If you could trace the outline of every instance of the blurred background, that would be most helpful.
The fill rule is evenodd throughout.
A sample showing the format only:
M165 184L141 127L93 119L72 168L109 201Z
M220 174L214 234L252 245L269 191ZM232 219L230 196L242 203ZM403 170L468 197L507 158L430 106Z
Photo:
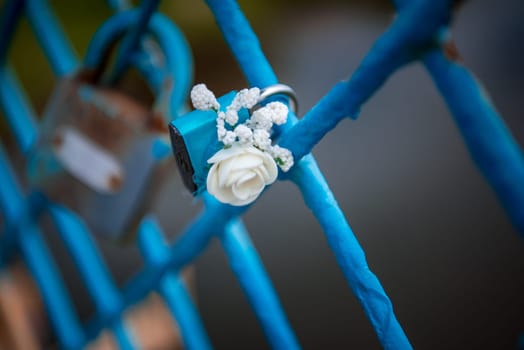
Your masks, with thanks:
M524 328L524 240L515 232L492 191L471 161L448 110L422 66L415 64L398 71L364 106L358 121L346 120L320 142L313 152L365 252L371 269L378 276L393 303L396 315L416 349L514 349ZM276 183L245 216L246 224L304 349L380 349L371 326L339 270L317 222L305 206L297 189L290 183ZM280 80L297 90L302 115L339 80L347 78L394 16L394 9L388 1L272 1L240 2ZM467 0L457 15L452 31L462 59L483 83L520 146L524 146L524 122L521 105L524 94L524 7L521 0ZM207 251L196 261L196 296L205 325L216 349L263 349L269 347L217 241L213 241ZM185 33L193 51L195 82L204 82L218 95L247 85L215 25L212 15L202 1L164 0L160 10L175 21ZM19 26L9 56L11 62L36 109L40 114L56 82L25 19ZM50 1L79 56L83 56L93 32L112 13L103 1ZM183 187L175 171L170 184L155 203L169 237L173 240L201 208ZM136 247L120 246L100 240L100 246L119 284L127 280L142 264ZM80 313L87 318L91 307L76 274L56 238L48 237ZM12 143L4 119L0 118L1 141L8 147Z

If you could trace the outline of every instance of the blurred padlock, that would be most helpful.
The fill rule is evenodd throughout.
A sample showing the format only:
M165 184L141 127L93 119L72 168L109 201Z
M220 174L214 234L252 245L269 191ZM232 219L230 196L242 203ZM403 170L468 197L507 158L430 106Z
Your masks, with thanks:
M167 136L166 122L163 117L153 112L147 107L115 89L97 86L92 81L92 74L85 71L61 81L54 92L44 113L40 139L29 160L28 171L31 184L53 201L63 204L77 212L97 234L112 238L120 238L137 223L143 213L144 195L153 181L158 182L153 175L158 163L153 151L155 142Z

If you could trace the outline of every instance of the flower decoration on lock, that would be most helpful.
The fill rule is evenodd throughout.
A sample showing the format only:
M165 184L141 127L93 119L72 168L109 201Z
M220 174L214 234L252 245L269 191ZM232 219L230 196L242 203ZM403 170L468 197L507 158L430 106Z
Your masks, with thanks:
M239 91L228 106L221 106L213 93L203 84L198 84L191 90L191 99L195 109L203 111L214 111L216 115L216 135L223 148L219 150L206 161L211 167L207 175L206 184L208 192L223 203L238 206L246 205L254 201L261 194L265 187L271 184L276 180L278 173L277 165L285 173L294 165L293 154L287 149L274 144L271 137L273 125L282 125L286 123L289 111L287 106L283 102L274 101L256 109L266 97L263 91L256 87ZM239 113L243 109L248 111L248 118L242 122Z

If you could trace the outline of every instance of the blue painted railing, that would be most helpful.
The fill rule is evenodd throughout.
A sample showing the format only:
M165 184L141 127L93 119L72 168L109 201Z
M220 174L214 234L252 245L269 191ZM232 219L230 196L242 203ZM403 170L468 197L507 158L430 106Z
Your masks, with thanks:
M258 255L239 217L250 208L223 205L207 194L202 195L205 205L203 211L170 246L164 242L162 232L152 216L144 218L139 228L137 242L146 264L121 290L117 288L85 224L75 213L22 189L4 152L0 147L0 207L4 222L0 237L0 262L5 265L13 255L22 255L39 287L58 341L64 349L80 349L105 329L111 329L121 349L132 349L139 346L123 320L124 310L155 290L163 297L180 328L184 344L188 349L207 349L211 346L197 311L179 275L181 269L199 256L214 237L219 239L235 274L260 323L271 346L276 349L299 349L299 345ZM422 61L448 104L473 158L494 189L519 231L524 233L524 159L521 151L477 82L463 66L443 54L453 1L404 1L395 1L400 13L387 31L380 37L351 78L338 84L298 121L295 116L278 130L280 145L291 150L298 164L280 179L294 182L323 229L327 240L350 287L361 304L385 349L410 349L411 345L394 314L392 304L377 278L368 267L364 253L313 157L309 154L316 143L345 117L356 118L360 108L397 69L416 60ZM97 55L118 35L125 33L114 67L106 80L115 82L129 65L135 65L144 75L157 95L167 94L169 98L168 116L175 117L185 101L190 82L191 65L186 42L173 24L156 12L158 0L143 0L139 8L132 9L126 0L113 0L108 2L117 12L94 35L83 66L96 67L99 63ZM8 0L3 5L0 27L0 102L19 148L26 155L37 139L38 127L34 113L14 74L5 63L10 40L20 17L25 12L56 77L70 76L80 67L80 63L45 0ZM234 0L206 0L225 38L251 86L265 87L279 82L247 20ZM49 215L74 262L96 308L94 317L84 325L80 322L36 222L39 215ZM156 54L142 45L146 28L153 32L166 58L165 66L160 67L151 56ZM177 87L165 89L165 82L173 77L177 78Z

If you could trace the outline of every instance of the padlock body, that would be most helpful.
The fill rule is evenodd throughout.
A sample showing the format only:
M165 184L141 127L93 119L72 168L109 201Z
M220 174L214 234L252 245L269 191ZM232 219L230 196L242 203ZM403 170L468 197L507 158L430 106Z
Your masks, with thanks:
M28 175L31 185L37 190L44 193L50 200L69 207L79 214L93 231L105 237L120 238L129 232L131 223L138 221L137 216L143 214L140 209L144 207L141 200L151 182L157 161L152 151L154 141L167 132L158 128L158 121L153 121L154 116L146 107L117 91L92 85L77 77L72 77L59 82L44 112L39 141L29 158Z
M187 189L195 195L205 189L205 184L208 171L210 166L206 161L223 146L217 139L217 132L216 123L217 113L214 111L207 111L195 110L187 114L176 119L169 124L169 128L174 156L183 181ZM221 106L228 106L236 96L236 92L232 91L218 99ZM248 117L246 111L241 111L240 117L241 121Z

